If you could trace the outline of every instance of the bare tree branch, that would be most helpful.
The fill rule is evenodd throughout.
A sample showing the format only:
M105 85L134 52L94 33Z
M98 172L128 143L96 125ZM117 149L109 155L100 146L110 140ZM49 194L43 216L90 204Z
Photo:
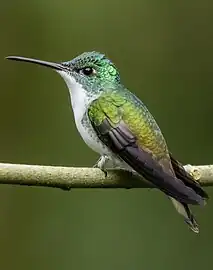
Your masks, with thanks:
M83 168L69 167L49 166L14 164L0 163L0 184L35 186L50 187L60 188L66 190L73 188L151 188L152 186L138 175L122 170L109 170L106 177L102 171L96 168ZM213 186L213 165L194 166L190 165L186 165L185 168L202 186Z

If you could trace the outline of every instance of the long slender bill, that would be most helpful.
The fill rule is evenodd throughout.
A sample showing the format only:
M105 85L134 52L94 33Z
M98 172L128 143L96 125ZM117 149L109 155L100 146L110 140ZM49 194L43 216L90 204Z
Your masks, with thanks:
M6 58L6 59L11 60L27 62L36 64L51 68L57 70L67 70L67 67L66 67L61 64L52 62L44 61L36 59L23 57L19 56L9 56L7 57Z

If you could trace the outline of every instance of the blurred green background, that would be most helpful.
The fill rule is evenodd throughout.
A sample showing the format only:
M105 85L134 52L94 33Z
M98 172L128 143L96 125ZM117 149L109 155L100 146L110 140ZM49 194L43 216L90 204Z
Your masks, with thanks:
M24 63L17 63L4 60L6 55L20 55L52 61L62 61L69 60L84 51L96 50L106 53L119 68L123 83L141 98L156 118L174 155L185 164L213 164L212 122L213 78L213 3L207 0L199 1L157 1L139 0L125 1L112 0L104 1L96 0L86 1L15 0L0 2L0 109L1 121L0 144L0 162L76 166L92 166L98 157L84 143L78 134L74 123L67 88L60 76L48 69ZM200 224L200 235L191 232L163 194L155 190L73 190L69 192L44 188L5 186L0 186L0 269L10 270L15 269L53 269L133 270L144 269L200 269L213 267L213 260L211 256L213 249L213 204L212 199L204 209L197 207L193 209ZM206 188L212 197L212 188Z

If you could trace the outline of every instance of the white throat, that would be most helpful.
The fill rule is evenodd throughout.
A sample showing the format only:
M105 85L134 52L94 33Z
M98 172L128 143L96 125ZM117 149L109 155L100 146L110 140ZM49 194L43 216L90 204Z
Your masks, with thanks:
M75 79L65 72L63 71L57 71L62 77L65 81L69 89L70 96L74 114L75 122L77 128L82 137L86 144L96 152L102 154L107 152L108 154L108 150L106 146L103 146L102 142L99 139L94 131L94 130L88 117L85 113L87 111L88 107L93 100L97 98L96 94L92 96L88 95L87 91L83 89L82 85L78 83ZM84 116L85 116L84 121L82 121L82 120Z
M86 111L91 100L88 96L86 91L83 89L82 85L77 82L74 77L72 77L65 72L63 71L57 71L62 77L65 81L68 87L70 95L71 102L73 110L76 123L78 123L82 118L85 112Z

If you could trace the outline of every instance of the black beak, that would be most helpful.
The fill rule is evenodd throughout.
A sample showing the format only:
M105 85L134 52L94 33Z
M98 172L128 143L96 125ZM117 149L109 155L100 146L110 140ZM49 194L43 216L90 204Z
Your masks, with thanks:
M6 57L6 59L18 61L20 61L32 63L40 65L51 68L56 70L63 71L67 71L69 70L68 67L67 67L62 64L56 63L45 61L29 58L22 57L18 56L10 56Z

